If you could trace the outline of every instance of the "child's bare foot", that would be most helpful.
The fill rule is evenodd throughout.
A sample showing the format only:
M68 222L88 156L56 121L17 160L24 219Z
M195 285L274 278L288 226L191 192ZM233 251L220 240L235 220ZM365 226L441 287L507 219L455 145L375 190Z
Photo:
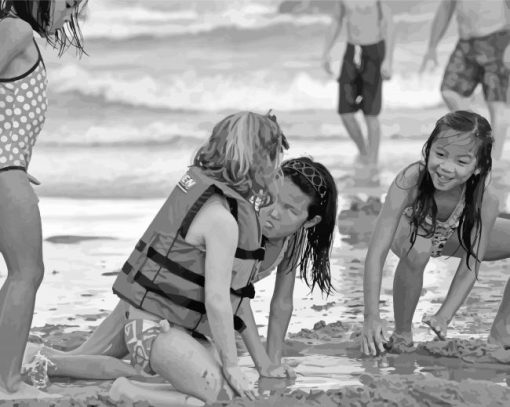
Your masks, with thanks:
M391 353L398 353L396 354L413 352L416 349L414 345L412 332L408 332L400 333L394 332L391 336L388 342L384 344L386 350Z
M447 321L442 318L435 315L430 316L426 314L422 318L422 323L423 323L433 330L433 331L440 340L445 340L447 335L447 325L448 325Z

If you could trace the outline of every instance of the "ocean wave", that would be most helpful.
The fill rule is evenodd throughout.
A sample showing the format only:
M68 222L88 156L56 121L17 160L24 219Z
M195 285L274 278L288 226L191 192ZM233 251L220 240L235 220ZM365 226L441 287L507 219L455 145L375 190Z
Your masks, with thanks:
M123 74L119 72L90 72L77 65L71 64L51 71L50 76L55 78L51 90L61 93L67 92L102 98L108 102L128 105L171 110L218 111L239 108L257 110L265 110L269 107L284 111L319 109L334 109L337 102L338 86L336 82L323 77L315 77L305 71L299 71L287 77L278 76L271 71L255 71L232 74L198 74L194 71L186 71L179 75L159 79L147 74ZM441 74L438 70L423 75L398 73L389 81L384 83L384 105L393 108L424 108L438 105L441 101L439 90Z
M47 146L65 146L86 147L101 146L105 147L110 146L173 146L177 148L198 146L203 142L207 132L192 122L167 123L159 122L155 122L147 124L141 124L137 126L119 124L113 125L99 125L93 124L77 131L70 131L66 128L61 131L55 131L51 133L45 133L37 143Z
M174 10L168 9L147 8L138 3L127 5L119 2L114 8L107 2L90 2L86 20L82 27L83 34L87 40L96 39L106 39L121 40L140 37L152 37L159 38L163 37L209 33L215 30L228 28L246 30L255 30L282 24L288 24L299 26L318 24L326 24L330 22L330 18L323 15L307 15L297 16L277 14L277 4L265 1L259 2L237 0L229 2L216 2L216 7L204 7L204 1L197 5L190 4L187 8Z

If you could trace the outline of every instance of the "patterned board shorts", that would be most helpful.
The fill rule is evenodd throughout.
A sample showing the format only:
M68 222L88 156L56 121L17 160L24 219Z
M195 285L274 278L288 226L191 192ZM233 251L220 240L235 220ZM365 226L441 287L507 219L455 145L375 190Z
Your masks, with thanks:
M143 319L133 319L126 323L124 329L126 345L129 351L131 365L140 372L141 375L146 376L151 376L156 374L152 369L150 365L150 358L153 342L160 333L162 328L159 322Z
M510 43L510 31L500 31L486 36L459 40L448 62L440 90L451 90L465 97L471 96L478 84L482 84L484 94L486 101L499 101L506 102L510 99L508 94L509 86L510 69L504 61L504 54L507 47Z

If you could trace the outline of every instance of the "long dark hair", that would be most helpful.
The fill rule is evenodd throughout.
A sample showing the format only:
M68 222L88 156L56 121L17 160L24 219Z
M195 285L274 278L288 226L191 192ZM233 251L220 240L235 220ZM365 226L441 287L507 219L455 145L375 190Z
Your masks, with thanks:
M284 176L289 178L305 194L311 198L311 203L308 209L307 221L317 215L321 216L321 221L312 227L298 231L290 240L286 255L289 262L290 271L299 266L300 270L300 276L312 291L317 284L322 293L329 295L334 289L331 282L330 261L330 256L336 224L337 202L337 191L335 182L332 176L325 166L307 157L300 157L281 163ZM325 185L325 195L322 199L317 190L303 174L285 165L293 160L297 160L307 164L319 173ZM308 267L311 262L311 268Z
M76 48L79 55L85 53L83 43L83 37L79 25L78 16L80 12L86 5L89 0L84 0L80 5L72 14L70 21L66 23L63 27L57 30L55 34L50 34L46 31L51 22L51 9L53 0L0 0L0 20L10 16L20 18L29 24L31 28L47 40L50 45L59 50L59 55L62 55L65 50L71 46ZM33 11L34 3L37 3L37 11L35 18Z
M481 209L487 177L490 173L492 165L491 153L494 140L492 136L491 126L484 117L476 113L468 111L456 111L447 114L437 121L435 127L423 148L422 153L425 164L420 166L417 184L417 194L412 206L412 214L410 218L411 228L410 242L412 248L421 229L425 232L424 237L431 237L435 231L436 225L437 207L434 197L435 188L427 168L432 143L437 139L441 132L450 129L460 133L468 133L472 135L478 146L476 157L478 173L471 176L467 181L465 187L465 206L459 221L457 231L459 242L467 254L466 263L470 270L469 261L471 256L479 261L477 254L479 248L474 249L475 244L479 244L482 227L481 218ZM432 225L428 226L425 221L428 214L432 220ZM475 239L471 235L473 230L475 230Z

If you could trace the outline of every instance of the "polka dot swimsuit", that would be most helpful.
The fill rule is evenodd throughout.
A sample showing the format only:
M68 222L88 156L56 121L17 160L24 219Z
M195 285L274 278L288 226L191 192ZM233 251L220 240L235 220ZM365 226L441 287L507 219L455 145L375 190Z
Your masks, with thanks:
M47 98L46 91L47 83L46 70L39 49L36 44L39 56L37 61L33 67L21 76L8 79L0 79L0 172L15 169L20 169L26 171L30 161L33 147L44 123L47 106Z

